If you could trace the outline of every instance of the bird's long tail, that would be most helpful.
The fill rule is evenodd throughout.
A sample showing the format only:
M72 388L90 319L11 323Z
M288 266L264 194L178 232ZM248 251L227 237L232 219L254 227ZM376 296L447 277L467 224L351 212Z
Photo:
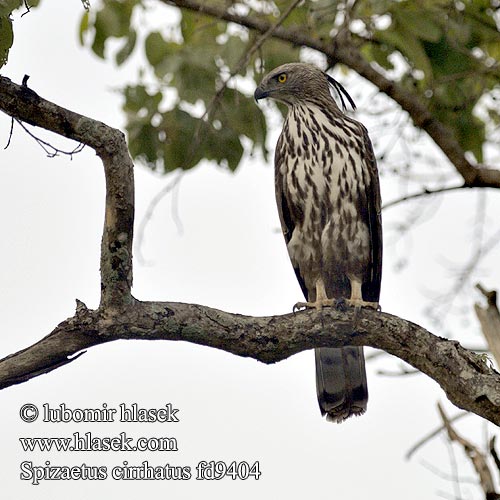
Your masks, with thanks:
M318 401L322 413L330 421L341 422L353 415L361 415L367 410L368 392L363 348L350 346L342 348L315 348L316 370L316 377Z

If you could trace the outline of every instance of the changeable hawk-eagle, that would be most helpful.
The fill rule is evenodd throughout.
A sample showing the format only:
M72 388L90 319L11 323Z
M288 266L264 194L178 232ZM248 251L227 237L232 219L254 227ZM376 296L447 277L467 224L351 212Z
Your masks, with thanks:
M269 97L286 104L288 112L275 152L275 181L278 210L289 255L297 277L307 301L296 305L319 309L337 304L339 300L356 307L368 306L378 308L380 289L382 256L381 202L377 167L371 143L366 129L362 124L347 116L340 110L330 92L330 87L336 90L344 108L344 96L355 107L351 97L337 81L313 65L301 63L284 64L270 72L261 82L254 94L256 100ZM362 414L366 409L368 394L363 352L363 347L319 348L315 350L317 391L321 412L330 420L340 422L352 415Z

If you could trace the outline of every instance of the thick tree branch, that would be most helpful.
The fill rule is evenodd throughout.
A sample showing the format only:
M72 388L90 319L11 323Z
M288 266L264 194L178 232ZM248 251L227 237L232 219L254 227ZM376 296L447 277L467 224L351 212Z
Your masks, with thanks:
M427 132L448 158L462 177L467 187L489 187L500 188L500 170L475 166L467 159L463 150L451 130L438 120L429 110L421 98L397 83L386 78L364 59L356 45L350 40L348 30L343 30L334 40L327 40L315 38L302 29L295 29L279 26L272 33L273 37L298 46L305 46L316 50L324 54L330 59L341 63L352 69L372 83L399 104L411 117L415 125ZM266 33L272 25L268 20L253 16L236 14L230 7L226 8L214 2L208 2L201 0L159 0L163 3L198 12L229 22L234 23L260 33Z
M0 77L0 109L15 118L76 140L94 148L103 161L107 184L105 227L101 252L101 279L103 287L99 310L89 310L79 301L75 316L64 321L49 335L35 344L0 361L0 388L11 386L52 370L70 361L84 349L99 344L119 339L180 340L221 349L237 355L251 357L267 363L279 361L301 351L319 346L367 345L381 349L402 359L436 380L453 403L500 425L500 375L486 364L482 357L468 351L455 342L437 337L417 325L397 317L371 310L363 310L356 316L352 310L325 309L321 312L311 311L272 317L257 318L227 313L199 305L136 301L130 293L132 271L131 252L133 216L133 169L123 134L99 122L71 112L43 99L28 88L14 84L8 78Z
M8 78L0 76L0 109L15 119L37 126L84 144L94 149L103 162L106 181L106 209L101 251L101 305L118 306L131 301L132 271L132 253L134 206L134 188L133 165L123 133L103 123L70 111L42 98L28 87L11 82Z
M46 371L82 350L98 344L120 339L165 340L180 340L217 348L241 356L250 357L266 363L277 362L301 351L320 346L364 345L382 349L400 358L431 377L440 385L454 404L500 425L500 375L486 364L482 357L463 348L459 343L435 336L416 324L386 313L363 309L357 318L352 310L340 311L329 308L320 312L310 311L287 315L258 318L229 313L199 305L164 302L135 302L111 313L101 310L93 311L80 307L76 315L63 322L49 335L31 347L0 361L0 389L18 383L40 374L40 368Z

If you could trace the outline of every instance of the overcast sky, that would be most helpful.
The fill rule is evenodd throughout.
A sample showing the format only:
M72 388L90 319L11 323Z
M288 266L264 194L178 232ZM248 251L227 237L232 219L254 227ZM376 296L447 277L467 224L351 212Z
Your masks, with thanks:
M431 442L410 463L404 460L405 453L417 440L438 425L436 401L445 402L451 416L457 413L436 384L425 376L387 377L376 374L379 369L398 370L402 364L387 355L368 363L370 399L367 415L336 426L322 420L316 403L313 352L304 352L272 367L212 349L183 343L122 341L92 348L78 360L51 373L0 392L2 489L7 498L40 500L106 498L134 499L140 497L187 499L198 497L224 499L284 498L298 500L312 493L334 499L418 500L456 494L449 481L428 470L425 463L451 474L449 450L442 437ZM272 165L257 158L247 159L235 175L205 163L184 176L176 193L176 210L183 225L180 230L174 219L171 196L159 204L146 231L142 252L148 263L135 262L133 295L139 299L191 302L245 314L267 315L288 313L301 296L281 235L275 206ZM0 320L2 357L32 344L74 313L76 297L95 309L99 300L99 252L104 206L104 179L101 163L89 148L72 158L61 156L51 159L16 125L11 143L0 155L0 208L2 228L0 251ZM30 86L44 98L122 129L121 98L113 89L135 79L138 58L121 69L100 60L78 45L77 32L82 7L79 1L46 2L26 16L15 15L15 45L1 74L19 82L28 73ZM498 194L489 192L483 201L477 193L452 193L440 203L429 203L432 214L406 238L398 239L389 229L407 219L408 207L401 205L385 213L386 243L381 303L384 310L421 324L440 335L423 312L434 292L444 289L451 281L450 264L465 263L473 248L472 226L478 204L484 202L488 212L486 232L493 232L500 203ZM190 466L193 471L200 460L260 462L259 480L181 481L84 481L42 481L38 486L20 478L20 463L102 466L140 465L146 459L150 465ZM169 403L178 410L178 423L23 423L18 410L26 403L74 408L118 408L120 403L147 408L163 408ZM174 437L179 451L161 452L24 452L19 437L70 437L75 432L97 436ZM137 164L136 173L137 221L141 220L152 197L174 177L160 178ZM480 345L478 326L469 313L468 321L449 319L446 330L467 345ZM498 250L493 250L484 262L480 276L488 288L499 286ZM486 427L477 418L467 417L460 428L483 444ZM401 195L401 185L382 177L383 196L386 202ZM0 146L7 144L11 119L0 114ZM73 149L74 143L36 131L63 149ZM461 476L474 475L457 449ZM470 484L463 487L464 498L479 498L477 489ZM154 20L160 24L173 13L162 8ZM373 91L367 86L350 90L356 97ZM366 124L377 140L377 118ZM480 298L471 290L468 309ZM396 271L403 256L409 264Z

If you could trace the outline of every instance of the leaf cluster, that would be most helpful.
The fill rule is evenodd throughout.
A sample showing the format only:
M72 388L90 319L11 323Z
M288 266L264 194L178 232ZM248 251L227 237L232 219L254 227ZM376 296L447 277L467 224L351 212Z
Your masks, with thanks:
M303 54L299 47L271 35L252 57L244 60L259 35L242 25L188 10L165 6L162 13L159 5L176 1L152 3L141 0L103 0L98 6L83 13L80 29L80 41L101 58L113 59L117 65L123 64L136 54L141 53L143 62L137 82L122 89L131 150L135 158L161 173L191 168L204 158L233 170L237 168L245 151L260 151L266 156L266 121L262 112L252 101L252 91L264 73L284 62L299 60ZM420 98L439 121L452 130L462 149L473 153L478 162L482 162L487 122L500 123L500 114L494 91L500 85L500 0L404 0L396 2L388 0L304 0L283 20L282 29L305 36L318 46L330 47L339 33L349 31L351 41L374 68ZM289 0L212 0L210 6L273 25L289 5ZM0 66L5 62L13 40L11 12L26 4L21 0L0 0ZM165 16L165 22L161 29L149 28L146 21L151 8ZM330 56L326 61L330 67L336 64ZM173 16L178 22L168 25Z
M500 47L499 18L493 2L488 0L468 0L461 2L425 0L418 2L407 1L399 2L388 2L384 9L380 9L382 2L365 2L365 8L358 10L366 28L359 38L363 41L362 49L365 57L389 73L395 79L427 101L428 107L439 121L453 130L463 150L472 152L480 163L483 158L483 145L485 141L485 123L477 113L478 101L500 84ZM384 15L389 22L387 26L377 27ZM397 63L403 59L404 69L395 72ZM495 113L495 105L486 110L488 114Z
M148 66L135 85L129 85L123 89L124 102L131 153L135 159L140 159L150 168L161 173L191 168L199 163L201 159L208 159L233 171L237 168L245 150L258 150L266 157L266 120L260 108L255 105L252 94L254 83L264 71L284 62L299 58L298 49L276 40L269 40L261 52L236 74L229 77L253 44L255 35L239 30L225 22L185 10L181 10L179 23L176 29L154 30L138 36L134 27L133 12L140 10L147 15L147 5L137 0L105 0L98 11L85 13L82 20L80 33L82 44L86 37L90 37L89 47L100 57L112 57L117 64L122 64L130 57L135 49L141 50ZM114 47L120 47L111 54L106 49L107 41L115 39Z
M203 158L210 159L233 170L239 165L246 143L266 154L266 122L260 110L252 103L251 90L265 72L282 63L300 59L299 48L271 36L257 53L230 83L218 100L214 96L254 43L255 34L243 27L181 8L178 29L146 32L139 44L145 55L154 84L141 82L123 90L128 131L133 155L160 172L191 168ZM348 29L364 57L382 72L420 96L439 120L452 129L464 150L473 152L478 161L482 161L482 150L485 139L485 123L477 112L478 101L500 83L500 36L493 1L481 0L427 0L415 1L362 0L351 2L328 0L306 0L294 9L282 24L285 29L306 33L311 39L324 42L334 38L341 29ZM104 49L109 38L120 39L121 46L113 55L117 65L125 62L138 44L132 13L137 9L148 10L140 0L105 0L97 12L84 14L81 33L92 32L91 48L99 57L110 57ZM231 2L231 12L247 12L248 17L274 23L288 4L288 0ZM494 119L498 114L493 103L484 115ZM212 4L227 8L227 3L215 0Z

